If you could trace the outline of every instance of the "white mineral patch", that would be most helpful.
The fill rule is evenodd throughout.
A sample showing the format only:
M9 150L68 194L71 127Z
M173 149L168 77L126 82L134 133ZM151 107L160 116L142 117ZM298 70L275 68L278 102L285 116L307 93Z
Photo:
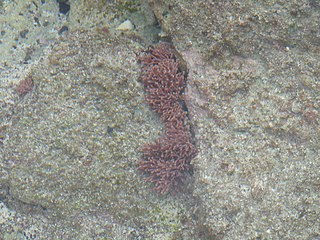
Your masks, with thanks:
M0 224L2 224L6 222L7 221L11 220L13 213L7 208L3 202L0 202Z
M116 30L125 31L133 30L134 28L134 26L130 20L127 20L125 21L119 25L116 29Z
M166 32L162 31L157 35L162 38L168 37L168 34Z

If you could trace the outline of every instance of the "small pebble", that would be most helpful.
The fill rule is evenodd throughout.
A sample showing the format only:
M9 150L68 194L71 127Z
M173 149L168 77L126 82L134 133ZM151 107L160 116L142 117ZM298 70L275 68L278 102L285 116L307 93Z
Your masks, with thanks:
M125 31L133 30L134 29L134 25L132 24L130 20L127 20L125 21L119 25L116 29L116 30Z

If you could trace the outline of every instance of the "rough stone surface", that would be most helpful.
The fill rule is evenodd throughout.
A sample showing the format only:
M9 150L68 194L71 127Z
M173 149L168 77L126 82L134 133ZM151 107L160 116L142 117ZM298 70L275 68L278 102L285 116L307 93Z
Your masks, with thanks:
M24 79L29 73L32 64L40 60L45 53L46 48L51 44L58 35L59 30L63 25L65 19L59 17L57 4L52 1L48 1L42 5L39 1L0 1L0 106L1 110L0 119L0 131L6 129L10 123L10 119L14 113L14 109L17 98L15 87L21 79Z
M254 1L149 1L159 21L189 65L190 73L189 90L187 96L190 113L194 123L196 137L200 152L195 162L195 177L194 196L202 200L199 215L203 224L204 237L210 239L317 239L320 234L319 208L319 170L320 165L319 152L320 139L319 116L320 98L319 67L319 5L313 1L267 1L262 4Z
M53 47L51 54L34 68L32 76L36 88L16 105L11 127L7 131L7 136L1 156L5 171L1 184L9 189L9 195L5 196L10 206L24 213L33 211L48 218L49 223L57 221L57 227L48 224L45 234L39 230L38 237L66 237L74 239L102 237L116 239L137 235L141 236L160 235L163 230L169 237L181 228L180 211L185 212L183 204L174 202L165 204L150 192L148 186L137 173L136 163L140 155L138 150L147 140L146 136L152 137L153 125L146 123L146 119L156 123L156 118L149 110L143 99L143 87L138 81L139 67L136 61L136 53L141 52L141 46L123 37L115 37L111 35L75 31L60 39L59 44Z
M31 58L26 67L21 67L19 62L11 62L1 74L3 92L7 95L1 95L2 112L1 110L0 148L0 194L1 200L0 237L6 239L121 239L144 238L166 239L182 236L190 240L193 230L183 226L192 224L191 214L186 210L190 205L182 196L162 198L150 191L150 187L138 173L136 163L140 156L139 148L145 143L154 140L162 130L159 120L148 108L144 101L143 87L138 81L140 70L136 57L145 46L140 46L141 39L138 35L130 34L122 36L116 35L113 30L94 23L96 27L89 29L88 24L78 31L79 25L69 26L69 30L61 34L54 32L55 41L39 48L41 58ZM27 77L32 77L35 86L32 91L20 98L14 89L17 83ZM19 7L27 11L34 5L30 3ZM3 12L9 15L8 6L13 3L5 3ZM10 26L11 20L7 18L5 23ZM1 60L5 61L8 56L4 54ZM14 71L15 67L20 70L19 75ZM57 11L56 5L51 11Z
M222 1L148 0L154 16L144 1L103 1L75 1L70 1L70 14L61 19L56 5L39 1L0 1L2 32L1 48L0 125L0 237L6 239L243 239L316 239L320 237L319 204L320 130L319 126L320 90L319 4L313 0L295 1ZM165 40L171 39L189 67L189 86L185 96L199 152L194 161L194 182L180 195L159 197L153 193L135 169L140 156L139 147L157 137L161 130L161 124L144 102L143 89L138 80L139 66L136 62L136 56L142 48L159 38L158 20ZM15 85L27 76L32 76L35 86L31 93L19 98L14 90ZM135 26L135 31L117 35L115 27L128 18ZM50 27L36 26L37 22L43 23L47 20ZM65 24L70 32L58 32ZM28 52L30 44L35 51Z

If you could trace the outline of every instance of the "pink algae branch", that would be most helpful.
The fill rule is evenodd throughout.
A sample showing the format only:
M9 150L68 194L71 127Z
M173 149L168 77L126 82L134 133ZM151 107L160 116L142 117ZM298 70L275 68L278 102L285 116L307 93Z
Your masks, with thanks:
M32 90L34 86L33 80L31 76L30 76L26 77L27 78L21 80L17 85L15 89L15 90L20 97L22 97L24 96L31 91L32 91Z

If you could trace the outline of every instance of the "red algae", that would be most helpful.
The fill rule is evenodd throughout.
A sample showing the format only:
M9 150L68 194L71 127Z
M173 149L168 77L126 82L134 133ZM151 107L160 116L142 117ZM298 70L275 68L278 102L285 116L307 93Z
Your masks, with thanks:
M145 179L155 185L154 189L162 194L175 190L183 183L187 173L192 171L191 160L197 155L197 150L192 140L191 134L186 124L187 114L181 105L183 98L183 93L187 83L186 74L181 71L181 65L176 55L173 46L167 43L161 43L145 52L139 59L142 65L141 81L143 82L146 93L146 100L149 105L160 117L165 126L165 133L153 143L147 144L142 150L142 158L139 162L139 170L148 176Z

